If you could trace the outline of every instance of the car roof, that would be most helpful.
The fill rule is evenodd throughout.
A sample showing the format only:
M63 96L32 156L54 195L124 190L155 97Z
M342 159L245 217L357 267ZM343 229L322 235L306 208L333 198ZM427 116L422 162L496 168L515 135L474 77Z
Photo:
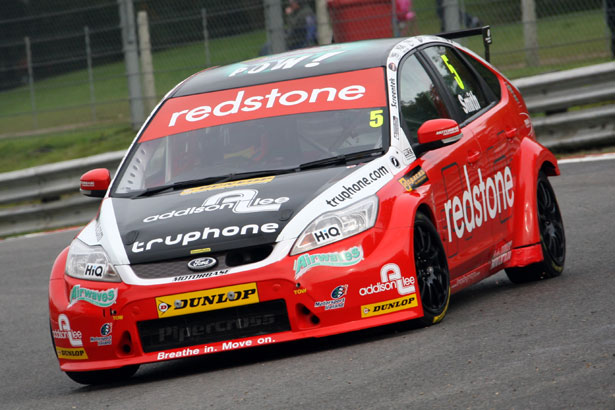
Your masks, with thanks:
M168 97L170 98L261 84L363 69L386 65L387 56L393 47L404 38L387 38L329 45L290 51L278 54L260 57L228 65L204 70L192 76L179 85Z

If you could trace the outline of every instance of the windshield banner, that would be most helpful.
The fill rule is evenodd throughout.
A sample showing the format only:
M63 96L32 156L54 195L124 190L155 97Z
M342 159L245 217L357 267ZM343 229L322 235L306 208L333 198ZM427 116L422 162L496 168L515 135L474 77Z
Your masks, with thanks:
M381 107L386 105L384 77L382 67L362 70L260 85L255 86L173 98L166 101L140 137L139 142L151 140L188 131L224 124L269 117L323 111Z

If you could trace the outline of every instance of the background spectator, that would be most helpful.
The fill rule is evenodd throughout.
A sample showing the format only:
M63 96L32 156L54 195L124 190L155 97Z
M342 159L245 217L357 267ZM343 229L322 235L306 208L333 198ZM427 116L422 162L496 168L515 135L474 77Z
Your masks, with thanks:
M314 12L308 4L306 0L290 0L288 5L285 10L287 18L286 25L286 41L287 49L289 50L311 46L317 44L317 31L316 18Z
M412 9L412 0L396 0L396 14L399 31L400 36L418 35L418 28L416 22L416 13Z

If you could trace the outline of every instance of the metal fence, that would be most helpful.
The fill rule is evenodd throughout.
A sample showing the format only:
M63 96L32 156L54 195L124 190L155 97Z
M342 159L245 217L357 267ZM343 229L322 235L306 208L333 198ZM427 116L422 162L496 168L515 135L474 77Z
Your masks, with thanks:
M487 24L491 24L494 41L491 51L492 62L512 78L607 61L612 58L612 39L615 22L615 0L298 0L313 13L288 13L286 0L132 0L39 0L35 1L3 0L0 10L0 137L28 135L34 131L112 123L131 123L136 127L142 122L152 105L173 86L187 76L206 67L252 58L262 53L310 44L383 37L438 33L442 31ZM303 20L306 15L312 19L300 30L294 30L294 40L289 34L299 15ZM481 51L478 40L464 40L468 47Z

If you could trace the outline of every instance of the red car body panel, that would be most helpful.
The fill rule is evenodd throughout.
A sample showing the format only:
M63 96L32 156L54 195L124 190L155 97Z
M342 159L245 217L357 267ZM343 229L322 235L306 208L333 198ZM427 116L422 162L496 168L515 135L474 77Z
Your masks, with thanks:
M537 176L541 171L548 175L559 175L559 169L554 155L537 142L525 105L517 89L491 67L487 67L500 81L501 97L496 104L469 122L460 124L461 138L456 142L425 152L417 158L400 163L402 148L390 151L392 178L377 189L379 208L374 226L350 237L294 255L287 248L285 256L264 266L208 278L153 284L95 281L66 275L68 248L59 255L52 268L49 290L49 306L52 337L61 369L70 372L112 369L130 365L161 361L313 337L321 337L424 317L416 272L414 252L414 222L417 211L427 215L437 230L445 250L450 276L450 292L455 293L505 268L525 266L543 259L536 211ZM290 330L154 351L145 351L138 324L165 318L180 309L194 313L278 300L284 301ZM135 140L135 144L165 138L168 118L154 117ZM350 86L370 72L384 89L389 86L381 68L363 68L343 84ZM170 105L162 111L172 113L175 106L183 108L186 101L196 105L200 96L190 94L189 89L182 95L165 101ZM205 309L205 297L213 298L218 289L243 291L245 299L223 300L222 296ZM350 254L353 262L344 266L318 263L320 255ZM215 91L214 104L239 96L234 90ZM267 73L266 62L257 69L235 69L229 77L249 75L250 71ZM314 77L285 83L315 87L322 78ZM189 87L214 69L190 78L184 87ZM179 121L190 111L178 109L172 122ZM256 85L252 92L269 90L276 84ZM164 241L156 237L146 245L144 238L140 250ZM373 124L383 121L381 113L371 112ZM193 131L195 125L181 122L182 131ZM202 327L180 329L179 332L203 332ZM374 107L372 103L359 102L354 108ZM159 340L170 337L161 327ZM226 322L219 321L211 326L227 327ZM389 105L396 95L389 90ZM207 111L194 111L193 119ZM377 92L377 101L384 99L382 92ZM173 334L174 339L182 340L182 334ZM395 71L397 66L388 64L388 70ZM324 55L333 60L336 52ZM311 62L306 69L317 66Z

